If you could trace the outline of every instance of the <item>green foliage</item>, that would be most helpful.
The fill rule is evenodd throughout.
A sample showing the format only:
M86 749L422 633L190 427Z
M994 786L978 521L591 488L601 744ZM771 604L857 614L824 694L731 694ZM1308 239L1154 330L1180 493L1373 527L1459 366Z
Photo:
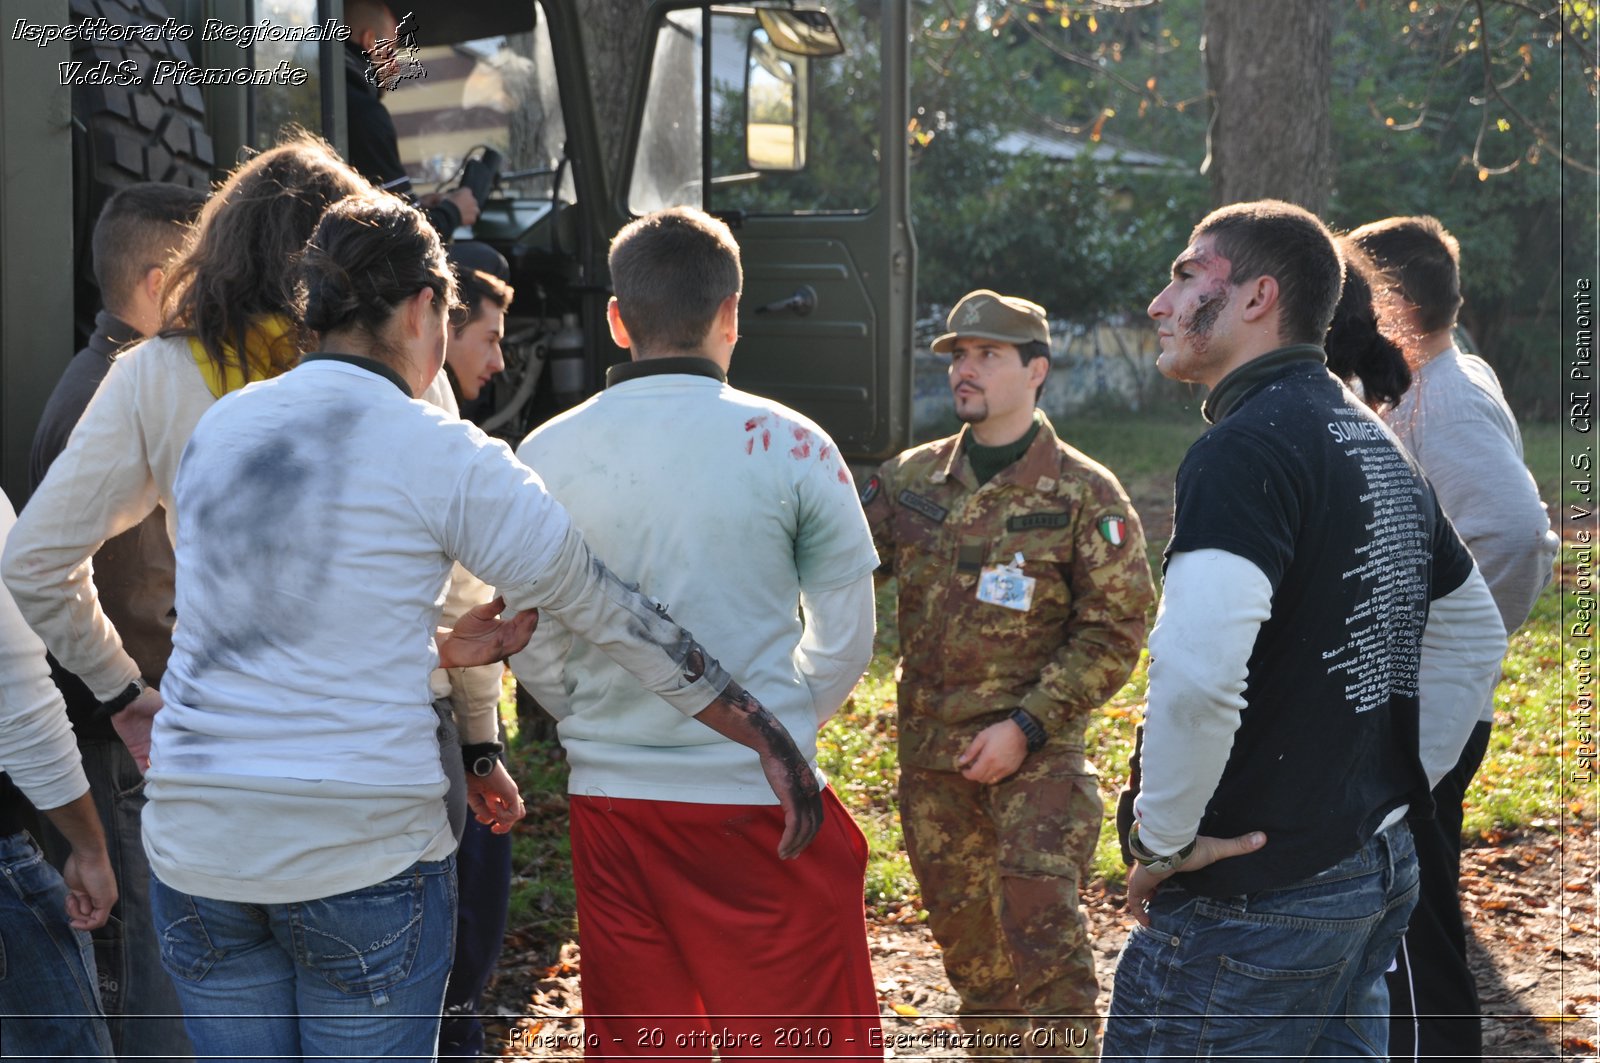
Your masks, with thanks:
M1134 5L1084 0L949 0L914 7L919 19L913 50L912 203L919 245L919 299L947 307L963 292L980 285L1027 294L1064 318L1086 323L1121 312L1138 312L1161 286L1168 264L1209 204L1210 186L1199 173L1211 108L1199 49L1204 0L1166 0ZM1574 183L1592 191L1595 151L1594 4L1533 5L1497 0L1472 5L1431 0L1365 0L1338 7L1332 64L1333 190L1327 218L1340 229L1396 214L1428 213L1439 217L1462 243L1464 323L1497 368L1517 408L1552 416L1564 294L1556 281L1558 261L1572 276L1592 271L1597 217ZM1014 129L1074 139L1088 150L1112 145L1165 156L1171 165L1138 169L1112 160L1068 162L996 152L994 142Z
M897 802L896 707L893 661L880 647L873 664L839 714L818 735L818 763L843 802L850 809L869 844L865 894L867 906L881 915L893 915L905 908L917 892L904 847Z
M1577 736L1564 717L1567 706L1560 663L1563 598L1562 589L1554 585L1541 596L1527 624L1512 637L1504 668L1506 678L1495 692L1495 724L1485 759L1465 797L1464 835L1483 836L1530 826L1553 830L1564 817L1594 818L1593 787L1567 785ZM1565 595L1565 608L1572 608L1571 591Z
M1347 12L1335 38L1333 112L1336 181L1327 217L1341 229L1398 214L1433 214L1461 243L1463 319L1519 408L1552 415L1563 293L1557 283L1555 247L1571 273L1591 269L1596 217L1592 210L1565 208L1563 184L1583 174L1561 162L1559 152L1593 163L1595 146L1593 67L1560 37L1558 25L1530 5L1491 3L1479 6L1394 0Z
M924 152L914 175L912 202L921 254L919 287L928 300L951 304L964 292L981 287L1026 294L1062 318L1087 323L1118 314L1142 312L1153 294L1152 279L1162 277L1177 249L1183 246L1193 219L1203 212L1203 186L1194 181L1169 192L1158 177L1121 171L1086 156L1065 162L1034 155L979 157L988 172L971 193L957 196L939 193L948 183L935 179L932 171L964 147L948 139ZM963 169L976 163L954 160Z
M964 292L981 286L1025 294L1061 317L1084 323L1143 309L1206 203L1206 184L1179 161L1158 169L1128 162L1116 152L1124 112L1142 115L1140 148L1155 153L1187 141L1191 155L1198 139L1177 134L1204 115L1150 107L1158 64L1187 62L1157 8L1110 10L1087 4L968 4L936 5L925 10L913 56L911 200L919 247L919 299L948 306ZM1075 160L995 151L994 141L1015 130L1038 132L1084 149Z

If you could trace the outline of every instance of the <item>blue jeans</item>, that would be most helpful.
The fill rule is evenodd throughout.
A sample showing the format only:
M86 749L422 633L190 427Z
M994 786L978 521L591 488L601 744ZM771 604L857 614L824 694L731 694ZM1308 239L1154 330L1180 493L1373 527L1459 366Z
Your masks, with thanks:
M441 1025L438 1058L476 1060L484 1053L485 1036L479 1011L484 990L497 965L506 928L512 867L511 834L496 834L474 819L468 819L457 854L460 903L457 922L455 955L445 997L445 1014Z
M257 904L215 900L179 892L152 878L152 908L162 935L162 959L182 1001L186 1025L199 1059L399 1058L432 1059L445 986L451 963L456 913L454 856L442 861L419 862L385 882L340 895L295 903Z
M113 1051L98 996L90 936L69 926L66 910L67 886L26 833L0 837L0 1017L5 1056L54 1060L65 1058L110 1059Z
M161 1060L187 1059L193 1051L184 1029L178 995L161 965L158 936L152 924L148 891L150 871L141 836L142 811L145 805L144 778L121 740L88 738L78 742L97 812L105 831L107 847L120 895L106 924L92 933L99 988L115 1053L120 1057L148 1057ZM48 856L59 868L71 850L64 837L51 830L41 840Z
M1181 887L1181 874L1160 889L1150 907L1151 926L1134 928L1119 959L1103 1044L1103 1060L1260 1058L1296 1060L1312 1057L1339 1059L1385 1059L1387 1046L1388 997L1383 975L1394 954L1418 894L1418 871L1411 833L1403 822L1383 831L1350 857L1312 877L1288 887L1219 900L1192 894Z

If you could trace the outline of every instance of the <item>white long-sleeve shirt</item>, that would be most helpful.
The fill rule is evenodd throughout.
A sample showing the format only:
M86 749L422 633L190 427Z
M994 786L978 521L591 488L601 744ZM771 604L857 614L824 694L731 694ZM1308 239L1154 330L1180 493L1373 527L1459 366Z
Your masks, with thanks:
M0 590L0 771L5 771L38 809L54 809L79 798L89 788L62 698L50 678L44 647L22 617L9 593ZM7 540L16 518L8 498L0 494L0 544Z
M151 338L117 357L56 460L20 516L0 562L3 577L24 617L65 669L82 679L97 698L109 701L140 674L100 604L93 582L90 559L106 540L140 523L161 503L167 514L169 535L176 529L172 490L182 452L199 418L215 403L184 338Z
M436 661L433 634L454 560L498 584L513 611L531 607L596 644L685 719L705 709L728 681L727 673L709 657L699 675L687 666L689 635L595 561L561 508L503 444L405 393L384 375L341 361L321 359L222 399L195 429L175 484L178 623L154 733L143 834L153 868L162 881L185 892L238 901L285 902L342 892L381 881L419 859L441 858L454 846L445 819L429 675Z
M1559 544L1533 477L1524 465L1521 434L1492 368L1482 359L1450 347L1417 368L1411 388L1384 418L1426 473L1441 505L1482 572L1509 634L1524 624L1540 592L1550 581ZM1477 693L1480 721L1493 721L1492 689Z
M858 496L833 443L814 423L777 403L734 389L710 373L705 360L669 359L633 363L629 378L533 432L517 451L569 511L594 549L694 631L790 731L803 755L814 761L817 727L840 706L870 660L873 625L872 573L878 563ZM683 719L553 618L510 663L519 680L555 716L571 769L569 788L575 794L696 803L771 804L774 800L753 753Z

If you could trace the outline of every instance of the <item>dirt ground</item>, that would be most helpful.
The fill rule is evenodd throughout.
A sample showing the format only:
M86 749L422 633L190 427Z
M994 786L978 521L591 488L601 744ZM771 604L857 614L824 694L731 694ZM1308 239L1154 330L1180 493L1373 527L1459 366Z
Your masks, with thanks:
M1463 853L1462 896L1483 1009L1486 1061L1597 1060L1600 1035L1600 830L1585 824L1559 832L1496 839ZM869 921L869 941L890 1058L960 1058L967 1054L948 1043L958 1027L953 1017L958 1003L945 978L938 950L925 925ZM542 966L514 948L507 952L492 993L491 1042L505 1059L575 1059L581 1055L582 1029L578 945L568 942L555 966ZM1120 891L1097 881L1084 890L1084 902L1094 934L1102 987L1100 1006L1105 1011L1117 955L1127 932Z

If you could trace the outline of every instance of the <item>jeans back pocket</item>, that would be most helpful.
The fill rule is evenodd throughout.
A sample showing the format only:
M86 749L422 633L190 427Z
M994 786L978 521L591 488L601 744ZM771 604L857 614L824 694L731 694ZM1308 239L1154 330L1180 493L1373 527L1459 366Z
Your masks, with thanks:
M366 995L394 987L409 976L423 937L425 897L429 876L413 867L384 882L349 893L293 904L292 922L298 962L303 968L317 972L334 988L350 995Z

